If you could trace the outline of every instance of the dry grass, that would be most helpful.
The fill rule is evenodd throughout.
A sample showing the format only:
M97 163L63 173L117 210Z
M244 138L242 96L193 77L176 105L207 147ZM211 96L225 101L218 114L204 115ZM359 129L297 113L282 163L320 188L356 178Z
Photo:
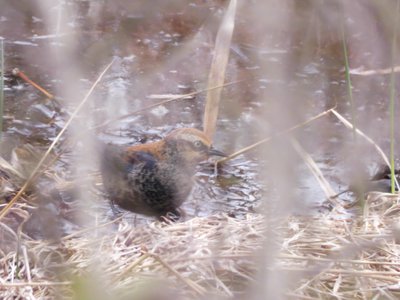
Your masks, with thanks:
M8 231L9 238L20 239L19 251L3 252L1 260L1 293L5 299L12 299L16 297L47 298L51 299L57 295L69 296L80 293L78 286L89 281L95 277L107 297L125 298L141 295L142 299L147 299L144 295L155 292L154 286L169 287L174 296L180 295L184 299L212 297L219 299L242 295L257 283L257 274L265 267L288 275L290 285L283 293L296 299L311 298L371 299L379 295L384 298L398 298L400 294L398 283L400 279L400 250L396 242L398 231L396 214L400 208L397 195L371 193L368 198L363 213L344 216L327 213L310 216L293 216L286 220L267 220L260 214L249 214L242 220L223 215L217 215L204 218L195 218L182 223L169 224L154 222L137 228L122 218L65 237L58 241L32 240L2 223L3 236ZM264 234L268 225L273 229L276 240L267 242L278 245L279 255L270 266L263 266L259 261L265 245ZM164 293L157 299L167 299Z

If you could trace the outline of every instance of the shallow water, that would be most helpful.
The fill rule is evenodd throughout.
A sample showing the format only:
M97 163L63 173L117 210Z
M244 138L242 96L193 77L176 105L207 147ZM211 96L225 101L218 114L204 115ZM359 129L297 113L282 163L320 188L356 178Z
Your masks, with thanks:
M216 29L223 14L224 1L207 1L175 2L170 7L159 1L157 11L143 4L120 1L107 3L92 1L63 1L45 8L58 16L52 23L38 6L8 2L2 6L0 14L0 34L5 40L6 72L5 107L6 111L5 126L6 142L2 143L1 151L7 160L11 158L10 152L13 147L30 143L39 151L45 150L64 124L79 99L69 99L70 92L63 88L72 82L82 98L101 69L114 57L116 61L97 89L88 106L90 120L80 120L84 129L158 102L172 94L179 95L206 88ZM219 122L215 142L216 147L228 153L238 150L276 132L269 110L274 100L267 92L271 90L286 93L279 104L287 107L286 128L297 124L337 104L338 110L350 120L351 116L344 77L343 56L340 40L323 33L329 32L329 25L321 25L321 15L306 5L297 7L291 22L292 33L268 31L254 23L254 10L258 2L249 2L248 6L239 9L227 72L227 82L240 81L224 89ZM202 164L196 177L197 182L190 198L183 206L188 216L204 216L222 211L238 217L261 206L262 195L274 195L274 188L264 178L272 160L284 159L281 154L253 151L230 161L216 177L211 164ZM127 145L157 140L176 127L200 127L206 94L201 93L192 98L173 102L115 122L94 134L104 141ZM352 139L351 132L330 114L297 131L297 138L317 163L328 181L336 191L346 188L350 180ZM388 147L388 76L379 75L372 78L353 77L354 97L359 126L387 151ZM318 183L299 157L291 150L294 163L290 172L295 181L288 181L288 188L296 190L294 199L306 207L320 205L326 198ZM350 56L352 67L387 67L388 61L383 45L376 54L370 49L362 49L356 44L363 29L349 22ZM74 210L79 209L67 188L59 192L57 197L50 191L43 204L48 210L64 220L62 230L68 232L75 224ZM83 151L79 143L64 153L65 143L55 148L61 156L50 171L66 181L75 180L69 166L74 162L74 150ZM56 95L60 105L47 100L41 93L20 79L12 76L10 71L17 66L33 80ZM94 206L104 215L111 218L115 217L99 185L93 188ZM370 173L381 160L372 148L362 143L364 168ZM264 66L284 70L285 77L263 73ZM50 175L39 183L51 190L57 186ZM74 72L67 70L69 64L74 66ZM297 202L291 208L297 213ZM269 152L268 145L262 151Z

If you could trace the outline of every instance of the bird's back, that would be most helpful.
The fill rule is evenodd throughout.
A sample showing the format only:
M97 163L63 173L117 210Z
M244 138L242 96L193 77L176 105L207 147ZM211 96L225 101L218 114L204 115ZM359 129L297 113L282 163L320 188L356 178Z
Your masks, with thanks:
M112 201L123 208L131 211L148 215L155 215L160 216L170 212L176 212L176 210L188 196L191 190L192 184L191 174L187 174L185 170L180 169L177 165L161 158L159 154L158 143L153 147L133 146L128 148L124 148L113 145L106 145L103 151L101 162L101 170L104 186Z

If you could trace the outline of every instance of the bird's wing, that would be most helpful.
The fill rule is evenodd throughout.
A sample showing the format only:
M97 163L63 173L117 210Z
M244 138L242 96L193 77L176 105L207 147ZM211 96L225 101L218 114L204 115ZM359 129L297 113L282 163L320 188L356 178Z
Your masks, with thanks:
M150 167L155 166L156 160L152 154L142 151L131 151L127 152L124 148L114 145L106 145L101 156L101 165L102 173L112 173L115 177L115 175L120 174L124 176L128 175L133 176L138 173L142 170L144 166Z
M137 199L134 201L140 201L139 198L135 197L135 192L141 193L140 189L141 187L139 180L143 180L143 170L146 169L146 166L150 167L155 165L155 159L151 154L140 151L127 151L126 148L114 145L106 145L101 156L101 170L104 186L111 197L117 202L122 199Z
M148 170L152 170L156 167L157 161L155 157L150 153L142 151L136 151L134 152L130 152L126 154L125 159L129 166L128 172L133 175L132 173L140 172L144 169Z

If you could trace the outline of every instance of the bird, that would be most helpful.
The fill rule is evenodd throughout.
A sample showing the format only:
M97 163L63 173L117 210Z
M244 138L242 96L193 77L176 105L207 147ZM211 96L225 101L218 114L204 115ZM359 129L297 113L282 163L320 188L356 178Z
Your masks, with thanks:
M193 128L180 128L174 130L162 139L158 141L130 146L119 146L107 143L102 151L100 167L104 188L112 203L124 209L136 213L156 217L160 219L165 217L173 220L181 218L180 206L188 197L192 189L197 165L211 156L226 156L224 153L212 147L210 139L200 130Z
M372 176L368 179L364 178L358 179L358 183L353 179L354 182L350 182L350 183L347 189L340 192L330 198L335 198L345 193L351 192L358 195L375 191L375 192L390 193L391 191L391 168L387 165L380 165ZM400 178L400 170L395 168L394 174L398 182ZM397 186L395 186L395 190L398 190Z

